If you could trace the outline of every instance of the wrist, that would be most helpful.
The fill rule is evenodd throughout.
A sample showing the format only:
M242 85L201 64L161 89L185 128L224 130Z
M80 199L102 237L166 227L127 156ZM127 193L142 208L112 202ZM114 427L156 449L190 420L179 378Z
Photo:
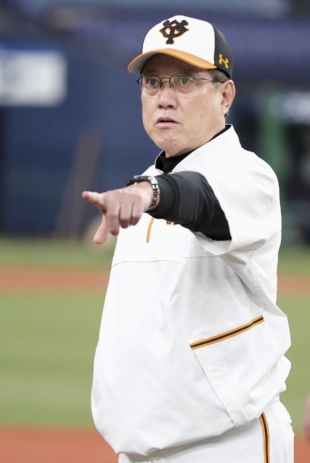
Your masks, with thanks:
M127 185L127 186L140 184L139 186L142 188L147 190L151 195L150 201L146 208L145 212L155 209L158 206L160 198L160 192L158 183L156 177L150 176L133 176L129 181ZM146 186L141 186L144 184Z

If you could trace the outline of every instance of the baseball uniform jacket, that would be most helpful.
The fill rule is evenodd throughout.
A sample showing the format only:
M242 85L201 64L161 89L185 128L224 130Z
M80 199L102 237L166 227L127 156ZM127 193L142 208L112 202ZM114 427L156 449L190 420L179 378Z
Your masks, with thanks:
M243 425L260 416L267 405L283 391L291 364L284 356L291 343L286 315L276 306L277 262L281 233L281 222L278 182L272 169L256 155L243 149L234 130L230 128L217 137L194 151L177 165L171 174L186 171L198 172L204 175L218 200L228 222L231 240L215 241L200 232L193 232L182 226L160 219L155 219L145 212L137 225L121 231L117 241L105 303L99 339L95 357L92 396L92 410L95 423L99 431L117 453L125 453L135 462L163 457L199 440L220 435L230 429ZM144 174L155 176L163 173L152 166Z

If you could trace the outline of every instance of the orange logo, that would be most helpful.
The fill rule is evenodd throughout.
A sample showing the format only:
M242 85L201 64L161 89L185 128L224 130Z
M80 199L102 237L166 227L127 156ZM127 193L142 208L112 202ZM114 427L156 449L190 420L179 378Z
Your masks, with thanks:
M230 68L229 67L229 62L228 58L224 59L222 54L219 54L219 62L220 66L222 64L224 64L226 69Z

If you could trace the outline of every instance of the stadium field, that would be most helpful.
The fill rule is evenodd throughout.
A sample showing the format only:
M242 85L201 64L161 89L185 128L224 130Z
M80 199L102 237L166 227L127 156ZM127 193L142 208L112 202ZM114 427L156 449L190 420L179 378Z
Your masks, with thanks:
M11 463L113 463L117 458L96 432L93 426L90 411L90 394L93 356L98 336L102 308L112 254L111 247L96 248L92 245L80 242L4 239L0 240L0 361L1 365L0 386L0 443L1 451L0 462ZM292 370L282 399L291 414L296 435L296 463L310 462L310 448L302 436L302 423L303 405L307 394L310 390L309 348L310 308L310 251L303 249L286 249L280 252L279 269L279 305L289 318L292 336L292 346L287 355L292 362Z

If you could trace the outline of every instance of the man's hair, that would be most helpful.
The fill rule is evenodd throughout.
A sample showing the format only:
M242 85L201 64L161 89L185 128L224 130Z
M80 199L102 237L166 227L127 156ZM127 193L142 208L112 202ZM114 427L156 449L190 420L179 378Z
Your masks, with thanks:
M215 70L209 70L209 72L214 81L221 82L225 82L231 79L230 78L230 77L221 70L217 69L213 69Z
M231 79L230 78L230 77L221 70L217 69L213 69L215 70L209 70L209 73L212 78L215 82L225 82ZM229 111L225 114L225 119L229 115Z

